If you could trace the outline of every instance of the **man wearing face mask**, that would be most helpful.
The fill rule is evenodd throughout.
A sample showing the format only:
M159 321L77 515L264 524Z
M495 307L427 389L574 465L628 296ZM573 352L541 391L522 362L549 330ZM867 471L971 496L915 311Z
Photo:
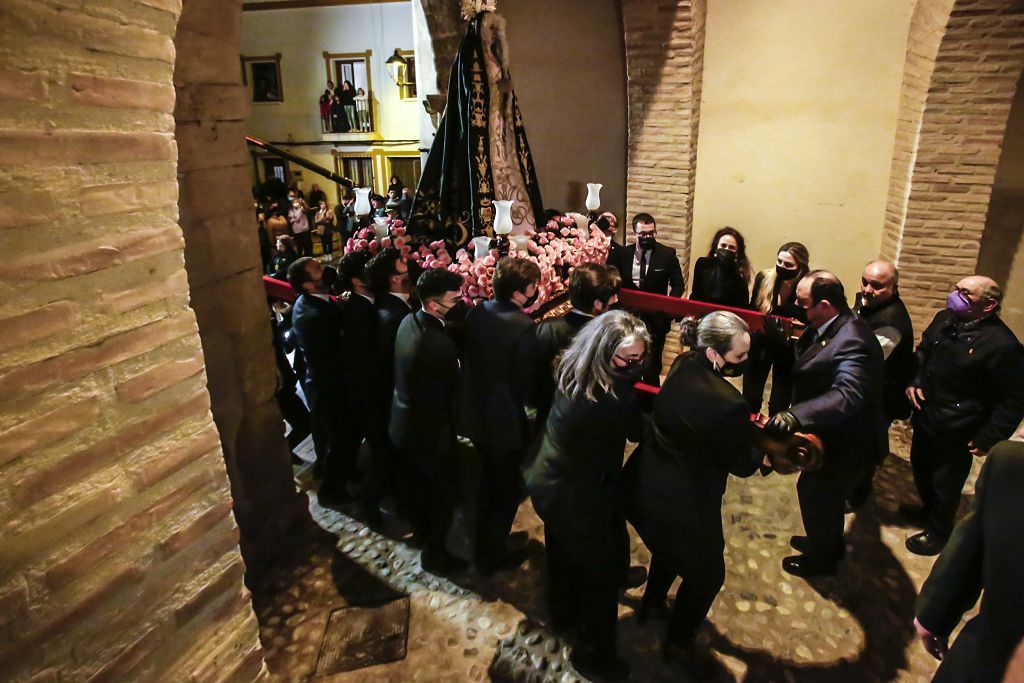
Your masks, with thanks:
M369 401L374 406L371 412L380 418L374 418L374 428L367 437L373 453L367 488L367 499L373 502L374 509L381 498L389 493L394 495L397 509L403 517L410 518L408 491L398 485L405 480L397 451L392 447L387 436L388 419L394 390L395 341L401 322L418 307L410 296L411 284L408 264L397 249L389 248L383 250L367 262L365 269L365 280L375 293L374 301L376 320L373 350L377 358L377 369L374 380L374 397Z
M335 507L354 500L345 487L356 477L356 465L346 445L347 433L342 421L346 408L344 385L344 356L341 344L343 317L340 308L331 300L329 293L337 277L336 271L309 257L298 258L288 268L288 280L298 295L292 311L292 327L298 348L306 362L307 368L302 380L303 391L310 409L311 427L317 449L317 460L314 470L314 476L322 481L317 499L322 506Z
M616 266L623 280L623 288L682 298L685 288L685 283L680 264L673 248L657 243L657 227L654 217L647 213L639 213L632 219L632 228L635 238L634 244L618 250L616 262L609 259L608 264ZM664 345L673 320L667 315L642 313L638 316L645 324L652 338L649 364L644 373L643 381L656 386L660 385L660 378Z
M463 282L461 275L442 268L425 271L417 280L417 293L423 308L403 318L395 342L394 389L388 430L390 440L410 469L413 477L413 526L417 540L423 547L420 564L427 571L444 577L466 570L467 563L447 550L447 539L459 493L461 480L456 447L456 432L460 378L460 367L456 345L446 332L446 318L457 306Z
M788 573L805 577L835 573L845 554L844 531L844 502L870 465L885 436L882 412L883 359L880 346L867 322L853 313L847 303L843 286L836 276L826 271L812 271L797 283L796 302L805 310L808 326L796 344L796 357L793 367L793 399L791 407L774 415L764 429L781 438L800 430L821 437L824 449L824 462L819 470L801 473L797 486L803 524L807 535L793 537L790 544L803 554L784 558L782 566Z
M854 309L857 314L869 323L882 348L884 360L883 407L885 430L895 420L909 419L911 410L905 392L914 374L913 329L911 319L898 291L898 272L894 264L888 261L878 260L868 263L862 274L861 289L858 294ZM861 479L848 500L851 508L862 506L871 494L873 475L889 452L887 437L880 445L875 464Z
M522 488L520 469L528 440L528 424L525 411L532 318L523 311L534 305L539 295L540 270L536 263L526 259L506 257L498 262L492 282L494 299L475 306L466 317L465 332L464 412L466 433L472 440L480 456L481 466L474 552L477 569L484 576L520 565L527 558L523 549L512 550L508 546L508 538L519 504Z
M909 538L905 544L910 551L922 555L937 555L951 533L963 486L970 471L973 456L984 456L998 442L1011 436L1024 417L1024 352L1019 341L997 315L1003 292L995 281L987 277L975 275L961 279L947 298L947 307L938 313L923 334L917 350L917 372L906 393L913 406L913 438L910 457L916 485L923 507L901 506L901 513L909 520L924 526L924 531Z

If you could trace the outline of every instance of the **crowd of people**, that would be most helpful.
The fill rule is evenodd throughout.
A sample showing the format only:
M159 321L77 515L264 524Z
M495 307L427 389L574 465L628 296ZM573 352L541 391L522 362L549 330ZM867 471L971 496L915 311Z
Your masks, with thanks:
M495 265L492 299L467 310L461 276L440 267L420 273L394 249L349 253L333 268L306 254L283 267L297 297L290 315L293 344L317 454L318 500L324 506L358 505L371 524L381 521L381 503L391 498L395 512L410 523L424 570L447 577L466 572L470 565L451 551L449 534L462 489L457 436L468 437L481 467L472 545L475 570L483 576L513 570L526 560L526 549L510 531L525 493L544 523L549 628L573 638L572 663L581 674L599 680L624 680L630 674L616 647L618 592L647 583L637 618L667 620L663 654L698 679L713 677L720 665L697 633L726 578L721 505L729 477L794 471L786 455L757 449L749 414L761 411L767 375L773 375L765 434L779 440L812 433L823 443L823 465L800 473L796 492L806 535L790 539L796 553L782 561L784 571L803 578L837 573L844 558L844 513L870 499L873 474L887 454L890 421L910 418L914 428L911 458L920 508L906 504L900 511L923 530L907 539L907 549L923 556L944 552L920 599L917 628L931 652L945 656L946 639L983 586L1008 585L1007 571L981 572L985 529L972 514L954 533L954 518L973 457L1000 450L1001 475L1024 484L1024 452L1006 443L1024 416L1024 349L998 315L1003 292L992 279L974 275L959 280L917 345L893 263L877 260L866 265L853 308L839 277L812 267L808 248L794 241L780 246L774 266L754 274L740 231L723 227L697 262L690 298L723 308L682 324L686 351L674 359L662 382L661 359L673 318L664 314L633 315L617 306L623 288L682 298L686 288L675 250L659 243L656 219L643 212L631 220L629 244L613 243L607 262L581 265L569 275L569 312L536 324L525 311L537 300L541 271L530 259L504 258ZM1007 661L1024 631L1020 614L1003 605L983 606L980 625L993 672ZM627 519L651 551L650 570L630 565ZM970 665L971 655L954 646L939 672ZM755 331L728 307L765 313L763 328ZM994 487L987 494L1011 516L1012 494ZM618 219L606 212L595 223L609 234L617 233ZM638 381L661 386L652 402L638 393ZM370 464L360 472L357 455L365 440ZM670 608L668 592L677 576L684 579ZM1016 556L1017 572L1023 566L1009 539L1000 552ZM640 444L624 465L626 442Z
M318 101L322 132L329 133L371 132L373 128L370 99L363 87L355 87L351 81L346 80L336 87L332 81L328 81L325 89Z
M281 280L287 279L287 267L298 258L316 256L327 262L334 260L336 253L340 255L346 242L359 227L359 219L355 213L355 195L350 192L332 207L325 192L314 182L307 196L296 183L288 188L287 195L279 198L269 196L258 199L255 207L263 254L263 265L265 274ZM369 218L386 217L389 222L400 220L407 223L412 207L412 195L410 189L404 186L398 176L391 176L387 197L375 194L370 197L371 209Z

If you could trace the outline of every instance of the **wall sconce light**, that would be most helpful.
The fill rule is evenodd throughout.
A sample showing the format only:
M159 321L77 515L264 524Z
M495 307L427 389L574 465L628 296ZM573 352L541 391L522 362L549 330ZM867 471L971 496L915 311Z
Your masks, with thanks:
M408 61L400 54L400 50L396 48L392 56L387 59L385 64L389 74L394 83L399 86L408 85L404 81Z

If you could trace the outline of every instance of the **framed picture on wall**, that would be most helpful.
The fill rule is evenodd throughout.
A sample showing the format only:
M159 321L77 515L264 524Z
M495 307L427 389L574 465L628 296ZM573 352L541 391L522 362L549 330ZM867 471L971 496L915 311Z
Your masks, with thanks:
M250 86L251 98L253 103L283 102L283 85L280 66L281 53L270 56L241 57L243 84Z

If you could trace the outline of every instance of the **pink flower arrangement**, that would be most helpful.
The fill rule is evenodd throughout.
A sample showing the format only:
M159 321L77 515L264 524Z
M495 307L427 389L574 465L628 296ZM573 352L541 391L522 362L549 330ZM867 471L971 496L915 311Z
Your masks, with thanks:
M537 263L541 271L538 301L526 312L532 312L566 290L572 268L585 263L606 261L611 239L597 228L589 225L584 217L570 214L550 220L543 230L532 235L527 247L528 253L512 252L510 256L516 258L526 258ZM475 262L467 249L459 249L453 259L442 240L412 247L406 238L404 224L397 219L391 223L390 236L379 241L374 238L374 229L368 228L358 231L346 242L345 252L368 250L375 254L382 248L392 246L399 249L406 258L416 262L423 268L446 268L461 275L464 281L461 298L471 306L491 298L493 291L491 284L498 258L497 249L492 249L488 255Z

